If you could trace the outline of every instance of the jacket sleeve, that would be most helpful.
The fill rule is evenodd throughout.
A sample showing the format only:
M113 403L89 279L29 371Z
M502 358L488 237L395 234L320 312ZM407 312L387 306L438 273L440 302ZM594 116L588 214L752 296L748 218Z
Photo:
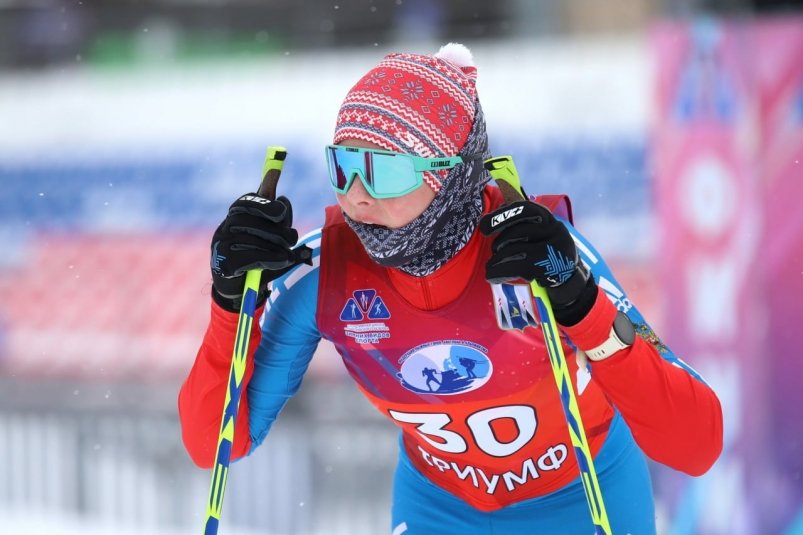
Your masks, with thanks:
M249 454L265 437L273 422L290 397L297 391L320 338L315 319L317 300L320 231L315 231L300 241L313 249L313 266L300 265L272 283L272 292L265 307L254 314L262 320L253 324L239 410L235 424L235 435L231 456L235 460ZM192 367L179 392L178 407L183 443L194 463L203 468L213 467L239 314L226 311L213 302L210 321Z
M210 321L192 367L179 392L178 409L184 445L194 463L203 468L213 467L230 369L238 319L238 314L222 309L212 300ZM248 430L248 416L249 412L247 396L242 395L235 425L235 436L231 454L232 460L243 457L250 449L250 440ZM261 334L258 322L254 322L249 343L249 355L253 354L260 341ZM242 384L243 389L250 382L254 367L252 358L248 358ZM261 306L255 313L256 318L263 311Z
M617 309L625 312L634 324L637 334L634 344L603 360L591 363L592 378L602 389L629 426L637 443L651 459L691 475L703 475L721 454L723 437L723 417L719 398L698 373L680 359L660 341L636 308L631 303L599 254L575 229L569 227L583 260L589 266L599 287L596 301L588 315L577 325L561 328L579 349L591 349L601 344L608 338Z

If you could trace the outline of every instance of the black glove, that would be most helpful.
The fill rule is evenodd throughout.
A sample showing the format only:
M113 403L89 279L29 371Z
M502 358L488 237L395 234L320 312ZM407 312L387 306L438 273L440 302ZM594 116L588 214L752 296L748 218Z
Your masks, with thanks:
M301 262L311 264L311 250L305 246L292 250L298 240L298 233L292 226L292 207L288 199L282 196L272 201L252 193L242 196L232 204L226 217L213 234L211 246L211 269L213 281L213 298L222 307L231 311L239 311L243 294L246 271L257 268L262 269L257 302L258 307L268 296L267 284L279 277Z
M587 268L580 262L576 246L568 230L546 207L530 201L522 200L502 207L484 216L480 222L480 230L485 236L499 233L493 242L491 257L486 265L486 279L492 283L502 283L517 280L535 281L546 290L551 301L556 321L563 325L570 326L579 322L590 310L596 298L597 287Z

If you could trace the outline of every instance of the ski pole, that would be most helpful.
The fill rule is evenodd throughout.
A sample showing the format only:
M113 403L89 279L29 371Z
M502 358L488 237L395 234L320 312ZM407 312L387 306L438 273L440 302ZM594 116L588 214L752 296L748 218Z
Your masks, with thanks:
M554 378L558 388L571 440L581 474L581 478L596 535L612 535L611 529L579 408L571 377L560 341L559 331L554 316L550 300L545 289L532 280L530 288L534 298L548 353ZM502 156L486 160L484 165L498 185L506 204L524 199L518 174L511 156Z
M246 367L251 330L252 329L261 274L262 269L252 269L247 271L245 278L244 291L240 309L225 401L223 409L209 494L205 524L204 535L217 535L234 439L234 429L242 391L242 382ZM271 145L267 150L262 173L263 178L256 194L271 200L275 200L277 183L287 154L286 148Z

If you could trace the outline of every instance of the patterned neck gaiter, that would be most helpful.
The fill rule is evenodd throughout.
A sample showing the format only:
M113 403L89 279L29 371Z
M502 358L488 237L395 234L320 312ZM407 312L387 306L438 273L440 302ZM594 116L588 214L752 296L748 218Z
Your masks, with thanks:
M459 154L463 156L474 156L473 160L454 167L442 181L442 187L426 210L418 217L403 227L392 229L383 226L360 223L343 214L351 229L356 233L369 256L382 266L396 268L415 276L425 276L434 272L457 254L470 239L482 214L482 192L490 177L483 167L483 160L490 157L484 116L477 100L474 124L464 146Z

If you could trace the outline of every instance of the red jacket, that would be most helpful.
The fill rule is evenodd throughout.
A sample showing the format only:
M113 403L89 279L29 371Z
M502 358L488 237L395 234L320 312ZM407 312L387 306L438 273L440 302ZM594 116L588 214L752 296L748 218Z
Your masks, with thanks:
M438 396L411 392L394 373L403 373L405 348L424 345L433 333L425 328L428 321L440 321L438 340L473 339L465 333L451 335L441 332L446 328L458 329L461 321L453 322L442 312L461 299L469 287L478 289L466 305L481 309L483 290L490 297L490 289L480 275L490 250L488 240L477 232L463 250L439 270L427 277L412 277L397 270L382 268L368 259L354 234L344 225L338 207L329 208L322 239L316 322L324 336L338 344L349 371L372 402L405 431L407 453L420 470L454 492L461 493L459 482L455 486L431 467L433 452L443 462L458 462L441 449L453 439L451 447L463 439L470 451L450 455L468 455L458 467L485 466L494 455L484 457L470 436L473 431L466 422L472 406L477 413L492 397L499 406L501 399L511 395L509 404L525 406L524 396L536 396L530 403L538 413L539 430L530 441L534 444L550 429L555 443L562 443L565 427L559 405L553 405L558 395L548 369L533 363L545 357L539 330L527 329L525 333L500 332L489 310L460 310L469 331L472 317L483 319L473 329L479 346L488 350L489 365L500 373L507 368L491 344L500 342L506 351L520 343L532 352L531 364L521 369L522 377L551 387L533 390L520 385L506 389L496 374L486 385L461 394ZM641 449L652 459L692 475L703 474L717 458L722 448L722 412L715 392L645 339L638 336L634 345L592 365L592 383L579 398L593 452L599 450L614 408L620 412ZM226 387L237 316L213 305L210 323L193 367L179 394L179 408L185 445L197 465L212 466ZM576 326L562 330L580 349L598 346L607 338L617 308L601 289L589 315ZM390 339L383 339L379 326L372 336L370 328L356 327L347 335L345 325L361 323L342 320L348 297L360 289L372 289L371 298L381 297L385 308L377 313L377 323L388 327ZM477 507L486 509L555 490L578 472L568 469L558 474L543 474L532 484L515 490L499 500L462 490ZM243 396L237 421L233 457L245 456L259 439L250 432L248 398ZM411 413L422 414L447 404L450 410L434 411L461 422L434 428L436 434L418 433L421 423ZM419 389L432 388L444 379L430 366L423 366L421 379L410 378L408 385ZM500 469L520 466L529 458L521 448L507 455ZM486 439L484 446L512 442L516 437L502 426L498 440ZM487 188L486 211L502 203L497 189ZM397 324L395 315L407 309L407 324L419 314L418 333L414 325ZM573 375L576 369L572 347L563 344ZM247 386L253 374L253 360L248 361L244 382ZM255 325L250 350L257 348L261 334ZM273 348L262 346L268 362ZM394 336L405 343L390 348ZM526 406L512 417L529 414ZM358 311L367 317L366 305ZM386 378L379 377L382 365ZM416 335L418 342L406 340ZM288 298L285 291L278 299Z

